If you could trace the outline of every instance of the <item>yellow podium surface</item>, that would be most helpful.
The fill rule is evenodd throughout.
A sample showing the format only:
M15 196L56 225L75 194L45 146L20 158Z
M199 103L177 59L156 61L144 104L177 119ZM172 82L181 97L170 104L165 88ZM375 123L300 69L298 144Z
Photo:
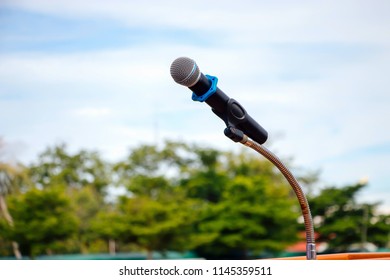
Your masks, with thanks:
M390 260L390 252L383 252L379 253L347 253L329 254L319 255L317 256L317 260ZM306 260L306 256L299 256L299 257L278 258L275 260Z

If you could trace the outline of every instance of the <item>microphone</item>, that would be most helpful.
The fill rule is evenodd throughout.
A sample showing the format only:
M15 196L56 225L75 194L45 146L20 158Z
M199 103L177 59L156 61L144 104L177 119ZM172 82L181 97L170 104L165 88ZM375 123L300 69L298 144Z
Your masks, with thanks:
M237 101L229 97L221 90L217 86L218 79L215 77L201 73L199 68L193 59L186 57L179 57L172 62L170 69L171 75L175 82L187 87L193 92L192 97L194 101L206 102L211 107L213 112L224 121L227 127L225 130L225 135L237 142L241 141L240 137L236 138L237 132L236 130L239 130L258 143L262 144L268 139L268 132L256 122Z

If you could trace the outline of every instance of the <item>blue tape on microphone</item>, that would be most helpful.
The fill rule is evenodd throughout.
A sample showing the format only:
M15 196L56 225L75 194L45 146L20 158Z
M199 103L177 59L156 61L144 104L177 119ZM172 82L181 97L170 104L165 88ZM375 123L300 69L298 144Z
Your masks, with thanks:
M205 75L211 83L211 86L209 90L204 94L200 96L196 95L193 91L192 96L192 100L195 101L203 102L208 99L211 95L215 93L217 89L218 78L210 75Z

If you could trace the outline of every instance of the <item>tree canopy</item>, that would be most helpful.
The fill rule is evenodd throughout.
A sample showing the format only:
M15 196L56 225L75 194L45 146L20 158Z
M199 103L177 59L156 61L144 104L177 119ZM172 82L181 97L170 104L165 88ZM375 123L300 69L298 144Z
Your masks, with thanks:
M71 153L65 144L48 147L31 165L22 167L24 178L8 175L1 180L7 185L7 196L3 196L3 201L8 203L9 213L14 219L14 227L5 222L4 215L0 215L0 246L0 254L11 254L11 242L18 242L23 254L33 257L40 254L81 253L127 251L143 251L151 258L153 252L192 251L200 257L211 259L234 259L253 258L265 253L275 253L283 251L287 246L296 242L302 229L300 208L295 196L285 179L273 165L252 151L225 152L214 148L179 142L167 141L162 145L141 145L130 150L122 160L110 163L103 159L98 152L83 150ZM319 192L309 191L309 201L320 241L327 242L331 250L347 250L346 244L370 242L380 247L389 246L390 217L386 215L377 213L378 204L359 203L356 198L366 184L357 184L343 187L323 187ZM316 173L303 172L298 179L308 186L319 181ZM122 191L114 200L112 192L117 189ZM9 193L10 185L15 191Z
M352 244L358 244L364 250L365 243L370 242L380 247L385 247L389 245L390 219L390 215L377 214L378 203L362 203L357 201L358 193L368 185L362 183L356 183L358 184L341 187L328 187L321 190L319 194L309 199L314 219L316 222L316 229L319 234L319 241L326 242L329 246L329 252L346 252Z

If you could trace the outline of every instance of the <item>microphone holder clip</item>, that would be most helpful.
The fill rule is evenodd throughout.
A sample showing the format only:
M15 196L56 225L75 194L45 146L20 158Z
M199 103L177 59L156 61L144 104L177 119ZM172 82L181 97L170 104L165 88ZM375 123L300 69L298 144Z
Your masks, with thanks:
M224 108L219 110L211 109L215 114L225 122L227 128L234 128L236 132L242 135L237 131L241 131L244 135L245 134L256 142L261 144L265 142L268 136L267 132L251 118L242 105L233 98L229 98L226 102ZM236 142L240 142L239 138L233 138L232 140ZM231 132L225 131L225 136L231 135Z
M224 121L227 127L228 128L226 129L231 128L235 129L236 132L241 131L241 133L244 133L239 125L247 120L248 115L246 111L237 101L232 98L230 98L227 103L225 112L220 112L216 110L212 109L213 112ZM233 141L238 142L240 141L236 141L232 139Z

